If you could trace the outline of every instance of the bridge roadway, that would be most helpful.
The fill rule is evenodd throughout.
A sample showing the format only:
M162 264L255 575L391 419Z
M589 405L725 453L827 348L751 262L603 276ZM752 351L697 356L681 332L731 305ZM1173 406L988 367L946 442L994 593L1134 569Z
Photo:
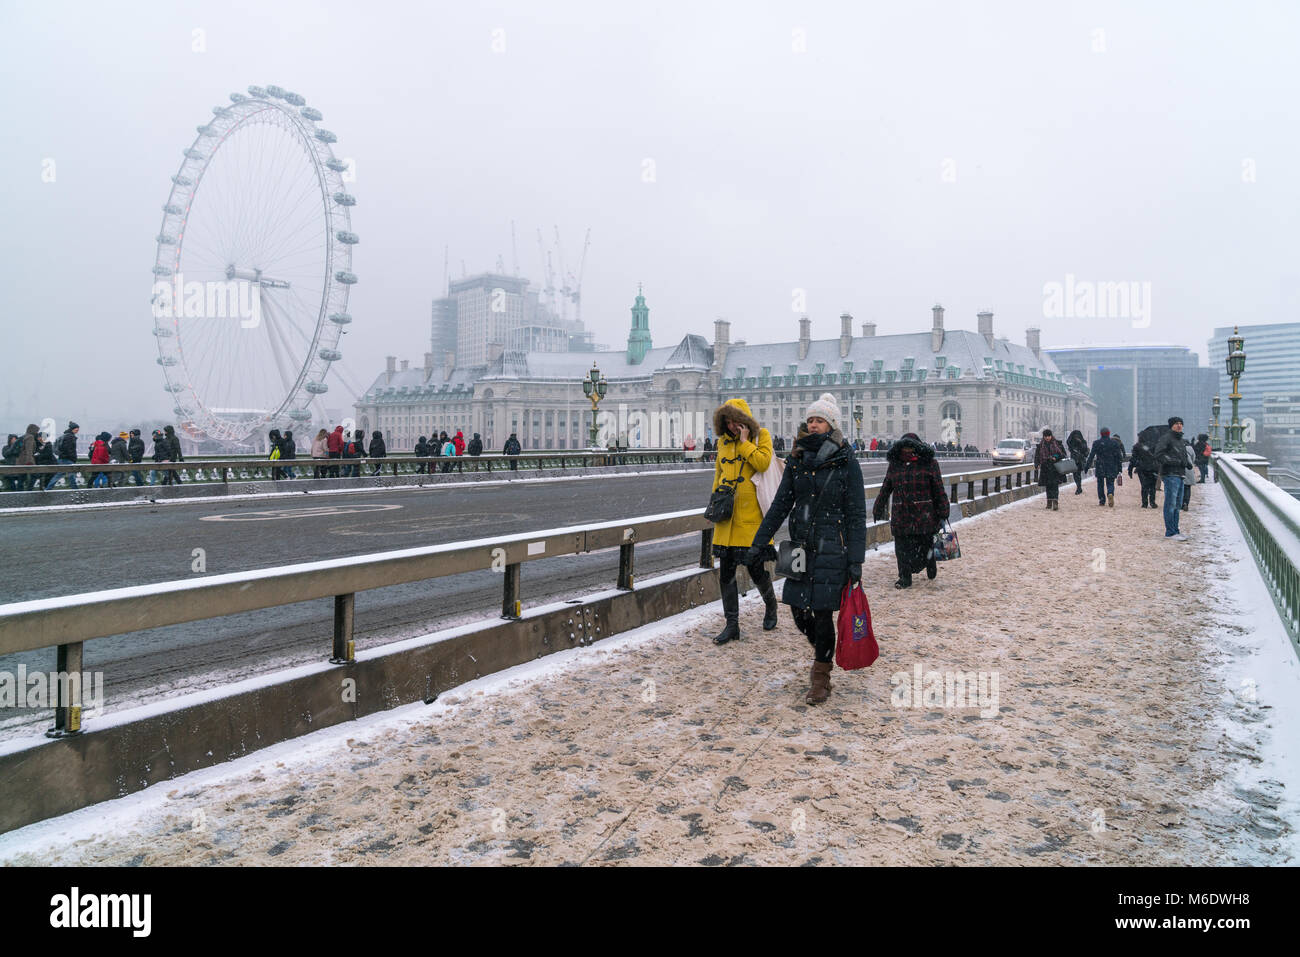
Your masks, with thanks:
M194 549L202 549L206 575L226 573L679 510L707 500L712 471L684 472L536 480L237 499L0 514L0 566L6 569L0 601L11 602L180 579L194 574ZM91 641L85 647L85 670L104 672L106 710L114 710L275 670L323 660L329 651L333 612L328 602L310 602ZM360 650L493 616L501 604L501 576L486 571L360 593L356 600L356 648ZM618 558L600 552L528 563L521 576L525 605L579 597L614 586ZM637 576L642 579L697 562L699 538L692 536L637 547ZM9 709L0 718L0 739L48 727L48 713ZM53 667L52 650L0 657L0 672ZM948 474L989 466L988 461L941 460L941 469ZM862 463L867 483L883 479L885 463Z
M869 670L833 673L830 701L807 707L808 647L783 608L776 632L759 632L760 602L742 602L742 640L718 649L708 639L722 624L717 604L454 689L430 706L416 704L329 729L62 819L0 837L0 865L647 864L1181 865L1294 864L1299 814L1292 792L1297 681L1290 645L1275 615L1250 612L1247 578L1263 588L1220 486L1199 486L1182 523L1190 542L1163 542L1160 513L1140 509L1134 483L1125 483L1113 508L1098 508L1093 494L1062 496L1060 512L1046 511L1039 495L960 524L964 556L904 592L889 587L891 555L869 554L864 572L882 657ZM955 673L986 675L982 690L950 683Z

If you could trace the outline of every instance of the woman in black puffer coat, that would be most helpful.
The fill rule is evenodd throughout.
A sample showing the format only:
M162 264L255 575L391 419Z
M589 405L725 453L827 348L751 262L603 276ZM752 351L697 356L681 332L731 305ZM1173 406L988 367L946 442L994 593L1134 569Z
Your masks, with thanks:
M791 606L793 619L815 650L807 702L814 705L828 699L836 633L833 614L840 608L842 590L849 581L859 582L866 548L866 517L864 484L861 471L852 449L839 430L840 411L832 394L825 393L807 409L808 434L799 438L787 458L782 481L754 539L750 563L760 561L766 545L789 514L791 540L808 544L813 552L802 581L784 580L781 601Z
M379 430L373 430L371 441L367 454L367 458L374 459L380 459L386 457L386 446L382 434ZM376 462L371 474L378 474L382 466L382 463Z
M931 554L934 534L947 518L950 506L942 475L932 447L921 441L917 435L909 432L891 446L887 455L888 471L873 505L873 520L882 522L888 510L899 577L894 586L901 589L911 587L913 573L925 569L932 580L937 574L937 565Z

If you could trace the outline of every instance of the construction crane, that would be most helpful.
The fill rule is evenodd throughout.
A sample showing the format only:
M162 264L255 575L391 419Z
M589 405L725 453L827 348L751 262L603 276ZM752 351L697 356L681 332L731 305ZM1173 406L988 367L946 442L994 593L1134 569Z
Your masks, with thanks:
M590 227L587 228L578 271L576 278L571 276L571 299L575 307L575 321L581 322L581 290L585 268L585 263L590 243Z
M542 287L551 311L558 314L558 302L550 253L545 248L541 227L537 229L537 237L540 257L545 268L546 285Z
M512 250L514 274L515 278L518 278L520 274L519 264L519 260L516 235L515 221L511 220L511 227Z

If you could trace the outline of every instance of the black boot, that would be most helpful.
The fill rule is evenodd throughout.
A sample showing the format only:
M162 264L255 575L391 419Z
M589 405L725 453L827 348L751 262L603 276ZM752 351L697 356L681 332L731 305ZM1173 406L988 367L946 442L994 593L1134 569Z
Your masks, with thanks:
M766 631L774 630L778 623L778 603L772 583L770 579L758 585L759 591L765 601L765 614L762 627Z
M937 575L937 562L932 554L927 560L926 571L928 579L934 580Z
M725 628L713 640L715 644L721 645L740 638L738 625L739 599L736 583L734 579L728 584L722 587L722 600L726 622Z

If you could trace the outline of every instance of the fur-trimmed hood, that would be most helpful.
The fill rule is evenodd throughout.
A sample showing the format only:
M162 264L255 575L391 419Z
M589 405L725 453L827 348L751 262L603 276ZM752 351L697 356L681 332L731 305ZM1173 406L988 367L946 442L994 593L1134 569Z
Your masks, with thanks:
M934 459L934 449L927 444L916 439L904 437L892 445L887 454L887 462L892 463L901 463L903 449L910 449L915 453L922 464L927 464Z
M714 412L713 425L715 434L721 439L732 437L726 426L725 420L730 419L738 422L748 428L752 440L758 436L761 426L753 417L749 406L743 398L734 398L728 400Z

